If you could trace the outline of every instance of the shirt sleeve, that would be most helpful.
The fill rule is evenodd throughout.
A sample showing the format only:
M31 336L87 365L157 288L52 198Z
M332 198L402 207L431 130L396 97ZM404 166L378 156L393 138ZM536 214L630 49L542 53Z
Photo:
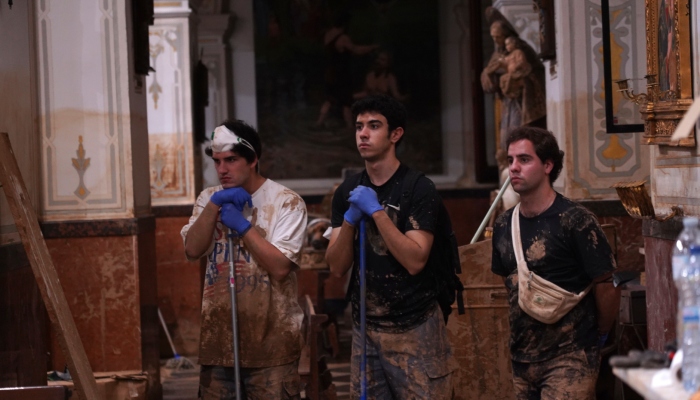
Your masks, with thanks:
M284 254L289 260L298 265L300 261L302 249L306 232L307 220L307 211L305 203L299 195L290 191L282 206L279 208L280 213L271 236L269 242Z
M181 234L183 241L185 245L188 232L191 227L195 222L201 214L208 203L211 196L216 190L210 190L206 189L201 192L197 199L193 208L193 213L188 222L181 230ZM214 247L214 241L212 240L210 245L206 253L207 255L210 254ZM197 259L193 259L189 257L186 258L190 261L197 261Z
M500 215L496 220L494 224L494 230L492 240L492 252L491 269L493 273L505 277L510 275L510 271L505 264L501 252L507 249L512 249L511 240L505 236L510 234L510 231L508 222L510 217L507 212Z
M404 227L404 233L413 230L422 230L434 232L437 223L438 215L440 209L441 199L433 182L428 177L421 177L416 183L413 193L413 197L411 201L411 205Z
M586 274L591 280L615 270L616 264L610 245L595 216L587 210L582 209L577 216L575 226L571 233L578 258L580 259Z

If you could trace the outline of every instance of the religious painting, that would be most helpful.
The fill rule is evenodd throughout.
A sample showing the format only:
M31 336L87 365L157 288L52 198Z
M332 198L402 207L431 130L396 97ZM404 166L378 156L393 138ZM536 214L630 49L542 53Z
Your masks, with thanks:
M694 135L677 143L671 142L670 138L683 115L692 104L693 92L692 71L691 67L690 0L646 0L647 17L646 21L647 41L647 71L649 77L647 87L648 112L644 114L645 124L644 143L695 147Z
M363 162L356 148L354 126L350 110L352 103L370 94L386 94L399 100L408 110L408 119L404 139L397 149L398 157L405 163L428 174L443 174L443 148L441 116L439 2L419 0L253 0L255 43L255 74L258 127L263 143L261 173L273 179L317 179L340 178L344 168L363 167Z

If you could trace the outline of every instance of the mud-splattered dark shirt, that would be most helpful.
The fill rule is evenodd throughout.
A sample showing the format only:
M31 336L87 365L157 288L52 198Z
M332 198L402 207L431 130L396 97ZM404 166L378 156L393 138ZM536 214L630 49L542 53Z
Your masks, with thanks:
M520 215L521 237L523 250L528 267L531 271L569 291L577 293L583 291L594 279L615 270L615 263L610 246L595 216L585 208L557 193L557 197L551 207L538 216L531 218ZM513 208L499 216L494 225L492 267L492 273L507 277L506 284L509 294L509 317L511 330L510 345L512 359L519 362L536 362L549 360L559 355L593 346L597 340L597 312L593 290L563 318L554 324L546 324L536 320L524 312L518 305L518 275L511 235L511 219Z
M428 268L413 276L391 255L374 222L370 218L367 224L366 273L366 320L368 329L384 332L404 332L417 326L425 321L436 306L436 290ZM360 184L371 188L377 193L378 199L390 218L402 233L412 230L423 230L433 232L436 226L440 199L433 182L426 177L420 177L410 195L410 210L399 210L402 186L408 167L401 165L392 177L384 184L380 186L373 185L364 171ZM348 195L358 181L352 177L344 181L335 192L332 205L332 226L336 228L342 225L345 211L349 208ZM354 324L359 325L359 235L356 235L354 247L355 259L348 295L352 303Z

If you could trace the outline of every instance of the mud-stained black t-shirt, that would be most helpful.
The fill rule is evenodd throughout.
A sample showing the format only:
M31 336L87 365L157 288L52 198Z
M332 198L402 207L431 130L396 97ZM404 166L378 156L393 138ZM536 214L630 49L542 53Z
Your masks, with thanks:
M370 217L366 226L366 321L368 329L377 331L398 333L412 329L425 321L437 305L435 284L427 267L419 273L413 276L390 254L384 241L380 235L374 222ZM380 203L399 230L404 233L410 230L422 230L434 232L441 200L433 183L426 177L419 178L410 194L410 210L399 210L403 180L409 168L402 164L392 177L384 185L374 186L363 171L360 185L369 187L376 192ZM348 194L356 186L357 178L350 177L339 186L334 195L332 206L332 226L336 228L342 225L345 211L349 208ZM355 259L348 294L351 301L355 324L359 326L359 227L354 244Z
M580 293L596 278L614 270L615 262L610 246L595 216L585 208L558 193L552 206L537 217L529 218L520 215L521 238L523 251L529 270L571 292ZM512 359L519 362L534 362L545 361L560 355L595 345L597 341L597 312L593 290L563 318L554 324L546 324L536 320L524 312L518 305L518 275L511 235L511 219L513 208L499 216L494 225L492 267L493 273L506 277L510 308L509 315L511 331L510 343Z

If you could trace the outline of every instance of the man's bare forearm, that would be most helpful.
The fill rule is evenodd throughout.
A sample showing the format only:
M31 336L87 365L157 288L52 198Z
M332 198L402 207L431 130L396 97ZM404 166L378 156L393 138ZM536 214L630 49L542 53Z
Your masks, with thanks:
M185 242L185 252L188 258L195 259L202 257L209 248L212 242L213 235L219 212L219 207L214 204L209 202L204 208L195 222L190 228L187 234Z
M354 246L355 228L344 220L342 226L336 230L336 237L332 237L326 252L326 261L330 268L332 274L337 277L343 277L354 263Z
M400 264L412 275L414 275L422 271L428 260L432 244L432 240L419 242L401 232L394 224L384 210L373 213L373 218L381 235L385 242L389 251Z
M270 277L277 281L281 281L288 276L290 272L297 266L276 247L271 243L266 240L255 229L251 229L243 236L243 241L255 260L258 266L267 271Z
M613 283L609 281L594 283L594 292L598 314L598 329L600 333L608 333L611 329L619 313L620 297L621 291L619 287L614 287Z

